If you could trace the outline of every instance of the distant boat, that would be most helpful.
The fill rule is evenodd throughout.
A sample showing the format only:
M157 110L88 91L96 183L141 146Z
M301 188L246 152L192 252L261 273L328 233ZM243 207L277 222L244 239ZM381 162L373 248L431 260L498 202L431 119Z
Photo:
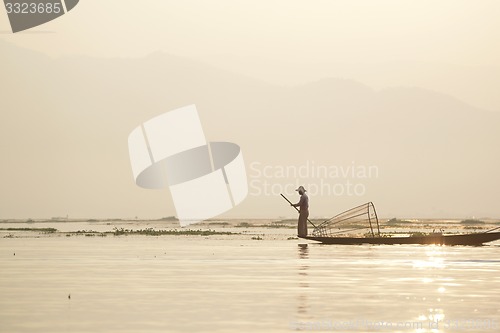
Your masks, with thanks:
M461 234L453 234L433 233L426 235L410 235L406 237L381 234L378 218L373 203L369 202L337 215L314 228L311 236L301 237L301 238L320 242L324 244L350 245L373 244L385 244L389 245L400 244L423 244L452 245L479 245L500 239L500 232L490 232L500 227L484 232ZM343 236L348 232L363 229L370 229L370 233L365 237L360 236L356 237L351 237Z

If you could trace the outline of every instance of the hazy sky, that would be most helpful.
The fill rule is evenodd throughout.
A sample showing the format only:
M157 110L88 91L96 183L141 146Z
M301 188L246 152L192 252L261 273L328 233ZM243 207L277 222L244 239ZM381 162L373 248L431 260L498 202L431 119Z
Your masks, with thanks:
M359 1L337 0L295 0L245 1L239 0L191 1L148 0L134 1L106 0L83 0L67 15L42 26L15 35L11 33L6 13L0 13L0 38L54 56L71 54L98 57L140 57L158 51L193 58L224 69L254 77L274 84L293 85L316 80L325 77L340 77L357 80L378 89L395 86L418 86L449 94L477 107L500 112L500 97L495 87L500 84L500 2L493 0L474 1L470 0L415 1L401 0Z
M316 112L308 124L309 136L303 141L309 160L325 159L324 164L350 165L353 160L370 165L374 160L380 167L380 179L374 179L369 200L378 200L386 214L460 216L480 215L499 216L494 200L498 196L498 178L493 170L499 162L496 152L489 152L499 139L494 129L483 133L481 126L489 125L481 109L500 111L500 1L428 0L413 1L273 0L252 1L82 0L71 12L51 22L24 32L11 34L6 12L0 9L0 39L20 47L41 52L54 58L69 56L64 63L80 64L85 75L76 71L67 76L79 82L64 82L64 86L79 87L72 96L86 99L70 110L54 98L46 107L55 114L53 123L67 121L78 130L78 119L88 117L88 124L102 120L99 107L88 111L95 104L109 109L109 117L123 110L113 109L119 102L128 113L120 125L131 128L155 113L181 106L183 102L201 104L200 109L216 118L240 108L232 122L243 122L241 130L234 130L223 124L206 121L205 125L212 138L233 141L242 145L247 166L256 161L287 165L302 165L305 159L290 148L278 156L272 149L286 144L274 135L277 128L285 132L283 121L287 112L303 112L302 104ZM31 217L69 214L79 216L135 216L131 209L116 200L115 211L101 205L99 210L83 205L61 190L37 203L42 208L29 211L12 193L23 199L32 184L22 177L24 186L3 170L6 183L0 197L20 204L18 209L4 213L3 217ZM340 141L350 136L349 128L339 127L337 142L328 141L330 136L321 137L314 130L321 127L321 133L327 133L329 120L338 125L341 112L362 109L364 113L372 108L380 112L389 111L383 135L377 135L380 144L364 162L348 155L351 147L363 146L371 140L368 129L364 141ZM421 115L416 124L406 123L406 119L399 119L407 128L397 128L417 152L433 151L433 165L423 165L429 176L422 176L417 155L398 161L391 148L406 153L407 147L392 141L391 125L401 109L406 116ZM288 209L276 209L277 202L263 199L249 202L233 214L249 216L259 213L261 217L291 214ZM172 205L165 212L162 198L136 215L155 217L175 214ZM248 124L262 125L256 117L270 114L275 121L261 131L262 143L256 142ZM283 96L281 88L263 82L289 86L303 84L324 78L334 78L304 88L297 97L292 87ZM188 87L183 90L175 83L184 80L197 84L198 70L203 71L199 75L221 85ZM121 151L116 162L122 168L116 173L130 182L130 172L126 154ZM200 62L263 80L258 85L254 81L211 69ZM334 213L328 197L322 202L315 198L320 216ZM18 99L26 103L26 112L37 113L36 100L27 99L21 88ZM38 151L35 147L19 144L8 149L27 156ZM453 153L445 168L435 163L441 154L437 148ZM72 208L69 212L57 212L55 203L63 197ZM111 140L121 149L125 147L126 134L119 132ZM128 67L117 58L135 58L126 64L136 64L141 71L126 73ZM462 109L469 113L457 122L467 130L463 132L451 122ZM412 192L417 189L420 206L406 199L405 191ZM27 68L20 58L18 66L4 67L16 75ZM26 129L5 123L3 132L22 133ZM100 95L97 82L108 84L113 93ZM117 74L107 62L93 61L97 58L109 58L121 70ZM469 194L453 190L465 182L474 191ZM135 185L127 183L126 195L133 196L139 193ZM183 57L145 57L158 51ZM232 95L221 98L216 93L238 86ZM89 186L85 192L73 192L85 199L95 190ZM388 87L417 87L421 90L382 90ZM4 89L4 99L13 105L18 102ZM0 72L0 85L10 87L7 76ZM282 135L290 142L298 137L290 130ZM429 185L439 184L430 191L417 179L427 179ZM96 79L92 70L99 66L104 75ZM5 167L14 173L21 169L14 163ZM346 99L346 109L341 99L332 98L331 91ZM442 147L426 140L431 137L441 140ZM184 57L196 60L183 69ZM481 151L480 165L474 165L477 150ZM430 136L422 135L429 126L435 125ZM279 110L271 109L273 97L278 101ZM87 100L86 89L93 92L95 100ZM26 174L35 174L36 165L26 163L31 169ZM148 73L166 73L150 80ZM135 94L148 84L151 91ZM289 130L299 125L288 119ZM45 192L41 182L37 187L41 193L36 200ZM250 96L260 96L263 100L246 100ZM391 185L383 177L393 175ZM92 152L93 148L90 144L82 150ZM85 187L89 182L81 179L79 185ZM356 114L346 117L355 123ZM470 174L485 176L479 181ZM97 154L93 157L97 163L102 156ZM53 78L55 88L62 83ZM338 150L327 154L335 144ZM10 109L12 119L19 116ZM436 122L432 112L440 114ZM157 63L168 58L169 64ZM404 187L398 179L409 182ZM467 126L478 127L469 132ZM64 70L57 77L66 77ZM60 108L50 109L52 103ZM121 78L127 76L130 84ZM446 203L447 209L439 210Z
M29 48L40 50L52 55L73 54L99 56L141 56L157 50L198 58L214 55L227 54L304 63L314 66L316 62L382 62L409 61L438 62L454 64L500 66L500 2L493 0L474 1L470 0L421 0L417 1L399 0L385 1L281 0L252 1L232 0L221 1L163 0L124 1L120 0L81 0L77 8L64 17L24 33L14 35L5 33L9 28L6 12L0 13L1 38ZM38 32L54 32L44 34Z

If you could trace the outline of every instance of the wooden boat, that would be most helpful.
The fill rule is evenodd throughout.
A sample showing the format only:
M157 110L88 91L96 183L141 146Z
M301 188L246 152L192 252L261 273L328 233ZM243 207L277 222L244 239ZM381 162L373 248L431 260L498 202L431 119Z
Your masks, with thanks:
M380 233L380 227L376 211L372 201L339 214L315 227L311 236L301 237L309 240L318 241L324 244L354 245L367 244L427 244L450 245L479 245L500 239L500 232L490 232L500 228L500 227L485 232L462 234L453 234L433 233L426 235L418 233L410 235L406 237ZM349 237L349 233L357 230L368 229L369 233L364 236Z
M450 234L434 233L429 235L419 236L397 237L329 237L313 236L301 237L310 240L318 241L324 244L351 245L372 244L385 244L389 245L400 244L426 244L449 245L472 245L477 246L482 244L500 239L500 232L485 232L481 233L457 234Z

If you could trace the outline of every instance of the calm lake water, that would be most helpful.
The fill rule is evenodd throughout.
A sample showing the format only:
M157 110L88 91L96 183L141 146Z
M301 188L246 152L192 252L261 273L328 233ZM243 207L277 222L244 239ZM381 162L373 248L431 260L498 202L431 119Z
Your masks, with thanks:
M296 230L259 230L264 240L252 240L250 236L118 236L96 237L53 235L28 236L0 239L0 332L289 332L299 330L333 332L498 332L500 328L500 242L480 247L452 247L407 245L385 246L345 246L321 245L300 240L287 240Z

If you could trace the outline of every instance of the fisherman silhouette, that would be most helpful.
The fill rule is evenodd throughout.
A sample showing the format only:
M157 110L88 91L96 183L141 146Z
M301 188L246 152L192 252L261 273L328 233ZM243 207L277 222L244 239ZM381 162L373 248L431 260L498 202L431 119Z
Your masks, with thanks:
M300 186L295 190L299 192L300 198L299 202L295 204L290 204L294 207L299 207L298 230L298 237L307 237L307 222L309 214L309 200L304 187Z

